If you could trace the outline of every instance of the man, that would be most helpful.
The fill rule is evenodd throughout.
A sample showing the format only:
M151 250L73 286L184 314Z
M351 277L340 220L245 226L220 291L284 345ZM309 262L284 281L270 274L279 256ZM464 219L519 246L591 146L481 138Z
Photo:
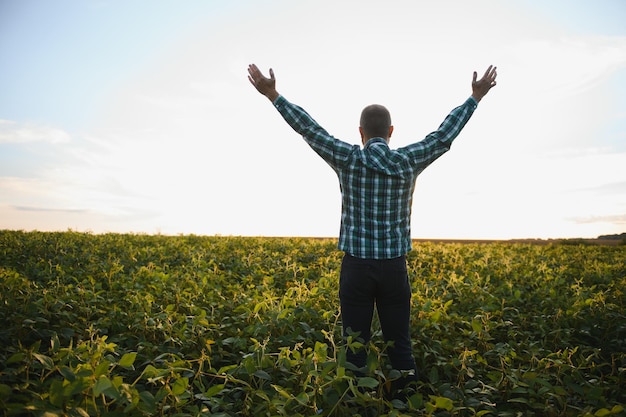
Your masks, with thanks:
M393 342L388 352L393 368L402 371L403 377L394 384L397 390L417 379L417 370L412 352L409 326L411 293L408 277L405 256L411 249L410 221L413 192L417 176L430 164L449 149L453 140L457 137L473 113L481 99L496 85L496 67L489 66L481 79L477 81L477 72L473 73L472 94L462 105L453 109L437 130L429 134L421 141L392 151L388 145L393 129L389 112L382 105L369 105L362 111L359 130L363 146L348 144L333 137L316 122L301 108L289 102L277 92L274 71L270 69L270 78L265 77L255 64L248 67L249 80L258 91L270 100L285 120L338 174L342 198L341 226L338 247L345 253L341 268L339 293L344 337L356 333L367 344L371 335L371 324L375 305L385 340ZM348 351L347 360L359 368L365 367L366 355L362 349L356 352Z

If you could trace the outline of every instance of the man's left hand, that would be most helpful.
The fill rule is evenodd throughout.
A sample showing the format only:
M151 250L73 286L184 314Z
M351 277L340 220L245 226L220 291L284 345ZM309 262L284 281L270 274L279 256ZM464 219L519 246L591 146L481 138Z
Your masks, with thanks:
M279 95L275 87L276 83L274 74L273 69L269 69L270 78L265 77L258 68L255 64L250 64L248 68L248 78L254 87L262 94L267 97L270 101L274 102Z

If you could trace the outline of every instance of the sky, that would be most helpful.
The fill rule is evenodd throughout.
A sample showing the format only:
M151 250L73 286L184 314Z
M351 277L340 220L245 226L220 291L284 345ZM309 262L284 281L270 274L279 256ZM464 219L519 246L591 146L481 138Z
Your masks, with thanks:
M626 232L626 4L623 0L500 0L388 1L188 0L183 2L136 0L0 0L0 229L22 230L254 236L338 236L341 207L340 192L335 172L309 148L247 80L247 64L256 63L265 74L273 67L279 93L305 109L336 138L359 144L358 121L362 108L375 102L389 108L395 129L390 145L395 148L419 141L438 127L450 110L469 98L473 70L481 75L490 64L498 66L498 85L484 98L451 149L417 178L412 215L413 238L463 239L588 238Z

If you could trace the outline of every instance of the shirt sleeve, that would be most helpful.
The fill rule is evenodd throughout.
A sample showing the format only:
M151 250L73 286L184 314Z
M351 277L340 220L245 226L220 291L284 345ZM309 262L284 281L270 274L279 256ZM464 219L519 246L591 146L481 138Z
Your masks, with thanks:
M331 135L314 120L305 110L298 106L291 103L281 95L272 103L286 121L298 134L300 134L313 150L325 160L329 164L333 167L339 166L346 163L355 146L347 143L335 138Z
M460 133L471 117L476 108L478 103L473 97L469 97L463 104L453 109L443 121L437 130L429 134L421 141L399 149L403 153L407 155L415 166L421 171L440 156L449 150L453 141Z

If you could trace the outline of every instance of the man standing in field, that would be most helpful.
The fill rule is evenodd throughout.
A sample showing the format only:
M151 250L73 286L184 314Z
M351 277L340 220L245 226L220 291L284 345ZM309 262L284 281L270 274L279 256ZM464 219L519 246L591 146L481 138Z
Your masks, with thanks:
M471 116L482 98L496 85L496 68L490 65L480 80L473 72L472 95L461 105L453 109L436 131L429 134L423 140L396 150L389 149L389 141L394 128L388 110L380 105L371 105L362 110L359 129L363 146L349 144L333 137L300 107L289 102L277 92L274 71L269 69L270 78L265 77L255 64L248 66L249 80L258 91L269 99L285 120L338 174L342 198L341 226L338 247L345 253L341 268L339 293L344 337L357 332L366 344L371 337L371 325L375 305L385 340L394 342L388 353L393 368L402 371L403 376L394 386L399 389L417 379L417 371L412 351L409 326L411 293L405 256L411 249L410 219L413 193L417 176L429 165L448 150ZM347 360L359 368L365 367L366 353L362 350L355 352L348 350Z

